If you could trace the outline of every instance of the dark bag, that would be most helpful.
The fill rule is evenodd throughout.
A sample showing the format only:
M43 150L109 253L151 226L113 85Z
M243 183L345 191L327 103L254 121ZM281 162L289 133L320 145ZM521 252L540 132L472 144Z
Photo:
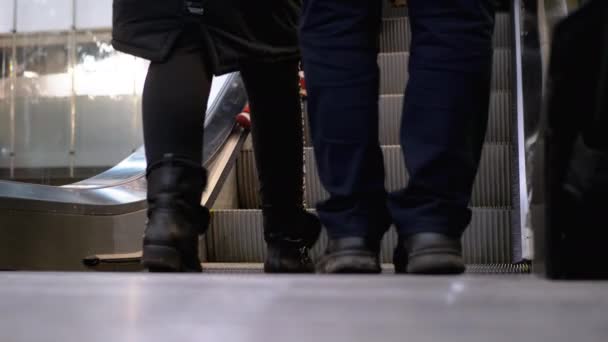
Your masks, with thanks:
M547 88L547 101L541 124L540 134L544 140L536 154L537 158L532 192L539 195L533 204L541 205L544 210L537 211L534 227L535 233L535 259L537 268L550 278L608 278L608 43L608 2L604 0L595 0L589 2L557 25L553 37Z

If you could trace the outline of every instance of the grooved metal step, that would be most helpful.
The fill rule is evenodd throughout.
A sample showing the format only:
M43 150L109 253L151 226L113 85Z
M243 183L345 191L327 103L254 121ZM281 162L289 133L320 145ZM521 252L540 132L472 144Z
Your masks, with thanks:
M407 16L408 12L407 7L400 7L396 8L392 6L388 0L386 1L382 1L383 11L382 9L382 14L383 18L402 17Z
M206 239L209 262L235 262L256 263L263 262L265 255L265 248L263 237L262 216L260 210L219 210L212 213L211 225ZM511 210L504 209L473 208L473 219L463 238L463 255L467 264L510 264L510 224ZM392 226L385 236L382 245L381 259L383 263L392 263L392 253L397 241L397 235ZM319 241L312 251L313 257L318 257L322 252L327 242L327 237L324 231Z
M473 191L472 205L478 207L473 209L473 220L463 239L465 261L470 265L468 271L475 273L528 273L530 268L526 265L511 265L511 214L512 148L510 144L512 132L512 98L510 86L512 77L512 25L509 13L498 13L496 17L491 98L489 111L490 115L481 165ZM408 77L409 45L412 37L406 8L393 9L387 1L383 1L383 18L378 60L381 76L379 109L380 113L380 138L383 149L385 160L387 189L392 190L403 186L408 182L400 146L389 146L399 144L399 131L404 91ZM209 262L249 262L258 263L263 260L265 249L263 244L261 211L257 210L214 211L211 228L206 240ZM257 192L257 181L252 150L244 150L237 164L238 192L241 208L258 208L260 204ZM306 167L306 203L312 205L327 195L320 185L312 151L309 147L305 150ZM396 241L396 233L391 229L383 240L382 262L391 262L392 249ZM319 255L326 241L324 233L314 251L314 255ZM249 264L248 269L259 273L260 265ZM217 266L216 271L229 270L230 267Z
M487 142L495 142L510 143L512 131L512 99L510 91L498 90L492 90L490 99L488 125L485 140ZM403 103L404 95L382 95L379 99L379 136L381 145L396 145L400 144L400 134ZM306 146L311 146L311 141L308 117L306 110L304 113L304 131L306 135L305 142Z
M491 93L488 124L485 140L491 142L512 142L513 108L513 100L511 90L502 91L492 91Z
M394 53L382 53L378 55L378 63L380 70L380 94L403 94L409 77L408 69L409 57L409 52L396 52Z
M513 42L512 30L512 24L510 14L506 12L496 13L495 19L494 42L494 47L508 47L512 46Z
M393 18L385 18L382 22L382 30L379 37L380 41L380 52L404 52L409 50L411 39L411 31L408 17L397 17Z
M409 52L393 52L391 53L380 53L378 57L378 62L380 70L380 94L403 94L408 78L408 72ZM498 48L494 50L493 59L492 90L509 90L512 77L512 52L510 48Z
M480 167L474 187L471 202L473 206L494 207L509 207L511 203L511 148L509 144L501 143L486 143L483 150ZM258 184L253 152L249 150L243 150L237 162L237 174L240 206L244 208L259 208L261 204L258 194ZM400 146L382 146L386 176L385 184L388 191L392 191L403 188L407 183L407 171L404 164ZM305 202L311 206L328 197L320 182L312 148L305 148Z
M389 18L384 18L382 22L382 30L380 36L380 52L405 52L410 50L411 34L409 19L408 17L391 17ZM495 48L506 48L510 46L512 42L511 29L511 22L508 14L500 13L496 15L495 31L493 43Z
M489 110L489 116L488 127L486 137L486 142L502 142L507 143L511 141L511 134L512 118L511 107L512 109L510 91L494 90L491 94ZM379 102L379 107L380 143L383 145L397 145L401 143L399 139L403 104L403 95L381 95Z
M263 273L263 263L226 263L219 262L215 263L203 263L203 272L207 274L258 274ZM466 267L466 274L519 274L523 275L530 274L530 265L526 264L468 264ZM387 274L394 273L394 265L385 263L382 266L382 273Z

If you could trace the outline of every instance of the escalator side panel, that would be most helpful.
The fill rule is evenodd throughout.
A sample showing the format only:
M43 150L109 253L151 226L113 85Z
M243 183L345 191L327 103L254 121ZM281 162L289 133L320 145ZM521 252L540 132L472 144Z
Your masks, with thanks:
M145 209L121 215L96 216L84 215L67 215L48 211L40 212L0 209L2 224L0 243L0 269L7 270L58 270L65 271L84 270L81 260L87 255L102 253L126 253L140 248L145 218Z

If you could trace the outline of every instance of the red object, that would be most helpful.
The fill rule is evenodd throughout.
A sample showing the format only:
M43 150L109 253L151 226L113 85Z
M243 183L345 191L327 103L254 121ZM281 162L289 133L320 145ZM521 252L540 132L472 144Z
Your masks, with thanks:
M302 77L304 76L300 77L300 82L299 80L301 90L306 90L306 82L304 77Z
M236 121L242 128L246 129L250 129L251 127L251 121L250 114L244 110L244 111L238 114L235 119L236 119Z
M250 109L248 102L244 107L241 113L238 114L235 118L236 122L243 128L245 129L249 129L251 128L251 124Z

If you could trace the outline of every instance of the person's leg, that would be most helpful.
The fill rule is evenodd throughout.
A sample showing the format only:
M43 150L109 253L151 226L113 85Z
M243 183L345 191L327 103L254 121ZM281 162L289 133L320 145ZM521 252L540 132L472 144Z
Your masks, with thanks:
M200 39L196 33L188 31L179 38L171 54L165 62L159 63L150 63L144 86L142 100L143 128L146 157L148 166L162 160L165 154L173 154L181 156L197 164L202 166L202 150L204 119L212 77L203 60L203 53L198 41Z
M210 89L211 77L205 66L197 35L193 33L196 28L183 34L166 62L150 64L144 87L143 98L143 116L144 138L147 162L148 206L148 221L144 237L142 262L150 271L201 271L198 255L198 236L204 232L208 223L208 211L199 205L206 182L206 173L202 166L202 145L204 117Z
M309 258L307 249L313 246L317 239L321 229L318 219L312 214L306 212L303 207L303 136L302 117L299 91L298 60L288 60L271 63L249 63L241 67L241 73L248 93L252 124L251 132L259 180L264 220L264 234L268 247L267 259L265 263L265 272L311 272L315 269Z
M460 239L471 218L471 212L468 206L475 177L478 167L487 124L492 64L492 39L494 20L494 9L491 0L409 0L408 4L412 35L409 79L404 102L401 138L405 161L410 177L407 188L390 195L389 207L400 236L400 244L395 255L395 264L399 272L442 273L456 273L464 270L461 256Z
M319 217L326 228L331 240L325 257L319 264L319 272L379 272L377 254L381 237L391 223L386 207L386 194L384 186L384 170L378 135L378 114L379 72L377 63L378 37L381 20L381 0L304 0L300 37L308 95L308 106L313 144L321 182L330 195L329 199L317 205Z

